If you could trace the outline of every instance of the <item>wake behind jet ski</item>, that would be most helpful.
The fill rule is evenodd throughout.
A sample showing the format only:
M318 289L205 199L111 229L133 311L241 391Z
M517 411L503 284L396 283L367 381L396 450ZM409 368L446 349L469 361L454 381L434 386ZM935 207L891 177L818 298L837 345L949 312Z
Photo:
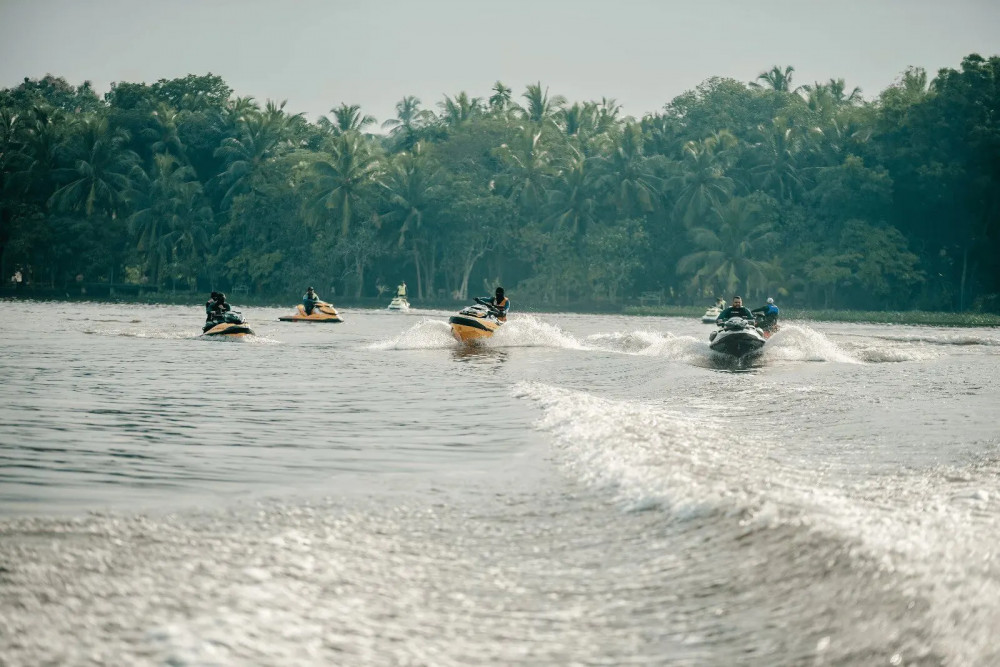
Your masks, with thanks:
M722 325L720 329L711 333L709 337L710 343L709 347L714 351L736 357L741 357L760 350L767 342L763 332L755 326L754 322L738 317L727 319Z

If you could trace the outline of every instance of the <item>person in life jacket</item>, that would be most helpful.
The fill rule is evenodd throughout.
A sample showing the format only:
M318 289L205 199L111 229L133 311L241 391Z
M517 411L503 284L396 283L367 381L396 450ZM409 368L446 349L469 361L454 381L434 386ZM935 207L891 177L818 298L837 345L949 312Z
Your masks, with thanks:
M497 320L501 322L505 322L510 306L510 300L504 296L504 289L501 287L496 287L495 296L490 298L484 298L483 301L485 301L497 312Z
M319 297L315 292L313 287L309 286L302 300L303 305L307 316L311 314L313 310L320 301Z
M406 284L403 280L400 285L397 287L396 296L405 299L406 297Z
M776 325L778 319L779 311L778 307L774 303L774 299L769 297L765 305L752 311L756 315L760 315L758 325L762 328L768 329Z
M205 305L206 311L206 323L203 330L207 330L218 323L224 321L226 313L230 311L231 307L226 301L226 297L224 293L216 292L213 291Z
M745 319L753 323L755 318L752 312L743 305L741 296L734 296L731 306L722 311L715 322L721 327L728 319L737 317Z

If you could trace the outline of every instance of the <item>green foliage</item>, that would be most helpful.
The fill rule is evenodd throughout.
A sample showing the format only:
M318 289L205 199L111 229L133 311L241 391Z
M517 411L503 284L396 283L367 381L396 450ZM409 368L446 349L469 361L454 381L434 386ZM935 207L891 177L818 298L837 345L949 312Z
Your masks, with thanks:
M76 87L50 75L0 92L0 274L19 266L34 284L58 285L67 281L138 281L148 290L246 287L251 294L299 294L305 282L364 297L406 278L418 299L461 297L501 281L521 304L624 304L649 291L664 295L674 308L738 290L751 300L779 293L785 307L995 309L1000 287L1000 58L972 55L933 77L911 68L871 102L840 78L794 87L792 66L774 66L749 83L713 77L639 121L623 116L615 99L569 101L536 81L518 97L499 80L482 98L462 90L426 110L415 96L402 97L382 136L369 134L375 121L358 106L342 103L314 125L275 102L235 96L220 76L193 75L151 83L117 82L101 100L86 83Z

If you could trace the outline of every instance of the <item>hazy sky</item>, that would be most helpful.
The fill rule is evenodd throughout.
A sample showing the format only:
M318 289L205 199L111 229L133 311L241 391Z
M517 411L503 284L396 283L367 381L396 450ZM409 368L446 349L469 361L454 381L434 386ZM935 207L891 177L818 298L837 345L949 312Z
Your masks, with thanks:
M713 75L749 81L773 65L794 65L796 85L841 76L873 97L910 65L925 67L932 75L941 67L958 67L962 57L974 51L986 56L1000 54L1000 0L841 0L835 3L806 0L625 0L596 2L591 0L271 0L0 0L0 88L51 73L77 84L89 79L102 94L112 81L147 81L211 72L222 76L237 94L288 101L288 109L314 119L342 102L357 104L380 121L393 116L395 103L405 95L417 95L427 108L460 91L486 98L494 81L501 80L519 97L527 84L538 81L572 101L615 97L626 114L641 117Z

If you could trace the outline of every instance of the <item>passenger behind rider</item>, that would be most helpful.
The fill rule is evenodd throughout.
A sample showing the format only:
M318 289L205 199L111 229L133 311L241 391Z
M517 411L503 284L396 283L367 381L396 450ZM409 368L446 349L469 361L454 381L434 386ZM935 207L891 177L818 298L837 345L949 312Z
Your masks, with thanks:
M744 307L741 296L734 296L731 306L722 311L716 320L717 325L722 326L726 320L736 317L744 318L752 323L755 319L753 314L748 308Z
M510 306L510 300L504 296L504 287L496 287L495 296L487 299L481 299L489 304L493 310L497 312L497 320L505 323Z
M311 315L313 310L321 300L315 292L313 287L309 286L302 300L306 315Z
M774 299L769 297L765 305L752 311L755 315L760 314L761 318L757 325L763 328L768 328L777 323L779 313L779 309L774 303Z

